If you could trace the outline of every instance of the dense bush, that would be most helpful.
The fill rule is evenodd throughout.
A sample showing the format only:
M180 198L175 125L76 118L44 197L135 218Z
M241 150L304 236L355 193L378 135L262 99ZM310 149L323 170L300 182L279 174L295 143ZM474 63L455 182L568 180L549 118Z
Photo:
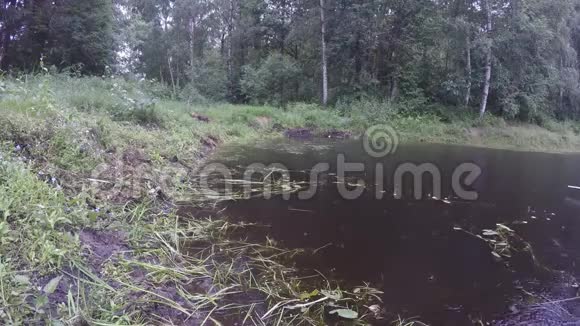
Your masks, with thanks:
M400 113L398 107L389 101L379 99L370 97L364 97L360 99L344 98L339 100L334 107L341 115L346 116L359 115L367 119L377 121L387 121Z
M243 70L243 78L241 82L242 93L251 101L257 103L262 103L271 102L276 105L284 105L289 101L293 100L298 95L292 90L292 86L299 82L300 69L297 63L290 57L276 53L269 55L259 67L245 66Z
M201 96L212 101L222 101L226 100L227 88L227 76L226 69L221 58L212 55L198 60L194 63L189 74L190 83L185 87L189 89L196 89Z
M196 86L195 83L188 83L180 92L178 96L179 99L191 104L206 104L210 101L207 98L202 95Z

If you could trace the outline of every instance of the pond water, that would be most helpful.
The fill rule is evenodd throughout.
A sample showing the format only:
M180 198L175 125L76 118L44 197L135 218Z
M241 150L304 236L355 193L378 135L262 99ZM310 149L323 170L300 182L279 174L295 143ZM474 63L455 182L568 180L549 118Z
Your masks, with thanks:
M580 156L495 150L460 146L425 144L400 145L395 153L379 159L368 156L358 140L340 142L276 140L246 147L224 147L215 160L232 167L242 168L252 163L281 163L289 169L293 180L306 180L309 172L317 163L328 162L331 170L323 173L317 181L319 186L313 198L301 201L295 193L288 201L279 195L269 199L257 198L226 203L228 215L269 225L269 235L288 248L321 248L313 259L296 263L309 267L332 272L333 276L357 285L367 282L383 291L384 306L387 310L434 325L468 325L481 321L499 325L580 325L580 301L570 300L553 304L542 303L573 298L577 295L578 264L580 257L580 200L580 190L569 189L568 185L580 185ZM409 174L403 180L400 199L395 199L394 172L399 165L407 163L433 163L441 173L441 198L432 198L437 189L426 175L423 179L422 199L413 198L413 181ZM337 188L337 155L343 154L347 162L365 163L365 171L348 174L347 180L364 179L366 184L360 197L353 200L344 199ZM463 188L478 192L478 200L459 199L452 185L452 175L456 168L467 161L481 167L481 175L469 187L462 178ZM383 187L378 184L375 169L377 163L383 164ZM514 231L512 238L501 238L495 231L501 232L501 225ZM377 199L377 189L382 190L383 198Z

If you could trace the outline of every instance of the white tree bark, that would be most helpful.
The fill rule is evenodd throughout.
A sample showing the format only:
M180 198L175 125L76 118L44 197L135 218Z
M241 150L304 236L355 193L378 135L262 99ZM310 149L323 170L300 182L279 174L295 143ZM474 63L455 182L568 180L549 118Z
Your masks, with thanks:
M561 80L559 84L559 114L562 114L564 111L564 92L563 81ZM564 62L564 53L562 49L560 56L560 61L559 66L560 72L560 76L563 76Z
M488 99L491 80L492 66L492 41L491 36L492 24L491 11L490 0L482 0L484 3L484 7L486 19L486 31L488 39L487 44L485 72L484 88L483 89L480 107L480 118L484 117L487 107L487 103Z
M233 35L234 13L234 0L229 0L229 13L227 23L227 33L228 37L227 42L227 66L228 80L231 85L233 78Z
M169 70L172 85L173 93L173 97L176 97L177 95L177 87L176 82L174 76L172 65L172 59L171 55L167 58L167 62Z
M194 17L190 17L190 45L189 43L190 51L190 64L193 69L193 67L195 59L195 32L196 22Z
M471 51L471 42L469 33L468 31L466 38L466 90L465 94L464 103L465 107L469 107L471 97L472 77Z
M321 53L322 59L321 57L322 65L322 104L326 107L328 100L328 76L327 65L326 42L326 26L325 17L324 0L320 0L320 6L321 28Z

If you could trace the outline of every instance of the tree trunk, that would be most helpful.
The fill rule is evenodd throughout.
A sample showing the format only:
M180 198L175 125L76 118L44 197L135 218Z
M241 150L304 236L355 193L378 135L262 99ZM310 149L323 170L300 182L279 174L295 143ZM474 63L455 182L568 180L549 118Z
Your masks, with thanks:
M487 44L485 72L485 78L484 85L480 107L480 119L485 115L489 93L491 79L492 67L492 44L491 33L492 27L491 10L489 0L482 0L484 3L484 7L486 19L486 30L488 41L487 39Z
M222 58L222 60L225 55L225 50L226 38L226 34L222 32L220 39L220 54Z
M192 17L190 21L190 45L189 43L190 49L190 65L192 69L194 64L195 58L195 24L196 26L195 18Z
M397 98L399 94L399 80L400 72L399 74L400 66L397 65L392 72L390 83L390 88L389 97L391 101L395 101ZM393 50L390 57L390 62L392 63L396 62L397 58L397 53Z
M559 85L559 110L558 115L563 115L564 111L564 91L563 82L564 81L560 80ZM559 64L560 76L563 76L564 62L564 55L563 50L562 48L560 55L560 60Z
M229 13L227 21L227 65L228 95L232 101L235 97L234 90L234 86L233 63L233 35L234 13L234 0L229 0Z
M355 86L359 91L361 89L360 80L361 80L362 62L361 40L362 36L360 31L357 31L356 36L355 48L354 52L355 66L355 74L354 78Z
M327 65L326 42L326 26L325 17L324 0L320 0L320 7L321 29L321 39L322 73L322 102L323 106L326 106L328 101L328 76Z
M465 107L469 107L471 97L472 75L471 52L471 42L469 33L468 31L466 38L466 91L465 95L464 102Z
M175 99L177 92L177 88L175 80L171 63L172 59L172 58L170 55L168 58L168 66L171 80L173 92L173 96Z
M3 21L2 28L0 31L0 70L7 70L9 65L8 61L8 54L10 46L12 29L13 26L8 22L7 11L7 7L16 5L12 1L7 4L2 4L0 15L0 17Z
M7 57L9 46L10 39L10 35L6 27L4 27L0 36L2 40L2 44L0 44L0 70L7 70L8 66L8 62Z
M399 90L398 77L394 76L393 78L392 76L390 91L389 97L391 100L395 100L398 96L399 94Z

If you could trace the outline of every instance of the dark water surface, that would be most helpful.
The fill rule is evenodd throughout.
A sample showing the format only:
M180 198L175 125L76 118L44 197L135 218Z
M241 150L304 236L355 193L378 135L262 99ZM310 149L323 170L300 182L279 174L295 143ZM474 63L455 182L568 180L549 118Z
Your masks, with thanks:
M278 196L268 200L255 199L228 203L228 215L271 225L270 235L285 246L292 248L322 248L312 261L301 263L310 267L328 271L350 283L360 285L366 282L384 291L383 300L386 309L409 317L414 316L431 325L469 325L479 320L499 325L580 325L580 301L573 300L557 304L539 304L544 302L572 298L577 295L578 261L580 257L580 204L574 200L575 193L567 185L580 185L580 156L495 150L450 145L412 144L399 146L397 152L382 159L373 159L366 154L359 141L333 143L280 140L250 147L225 148L216 159L233 167L242 167L252 163L282 163L291 170L293 179L305 179L309 171L316 163L329 162L332 170L323 176L316 196L309 200L298 200L296 196L287 201ZM424 182L423 199L415 200L412 196L413 187L410 178L404 178L403 199L394 200L392 175L398 165L406 162L435 164L442 174L442 200L432 198L431 182ZM508 226L532 246L536 264L528 252L513 253L512 258L496 259L488 243L459 229L480 235L484 229L495 230L497 222ZM348 175L366 180L367 185L362 196L355 200L342 199L335 184L336 156L342 152L348 162L365 162L367 172ZM482 170L482 174L471 188L479 193L478 201L469 201L457 198L451 188L451 176L456 166L466 162L476 163ZM377 161L384 164L385 191L383 199L376 199L374 168Z

